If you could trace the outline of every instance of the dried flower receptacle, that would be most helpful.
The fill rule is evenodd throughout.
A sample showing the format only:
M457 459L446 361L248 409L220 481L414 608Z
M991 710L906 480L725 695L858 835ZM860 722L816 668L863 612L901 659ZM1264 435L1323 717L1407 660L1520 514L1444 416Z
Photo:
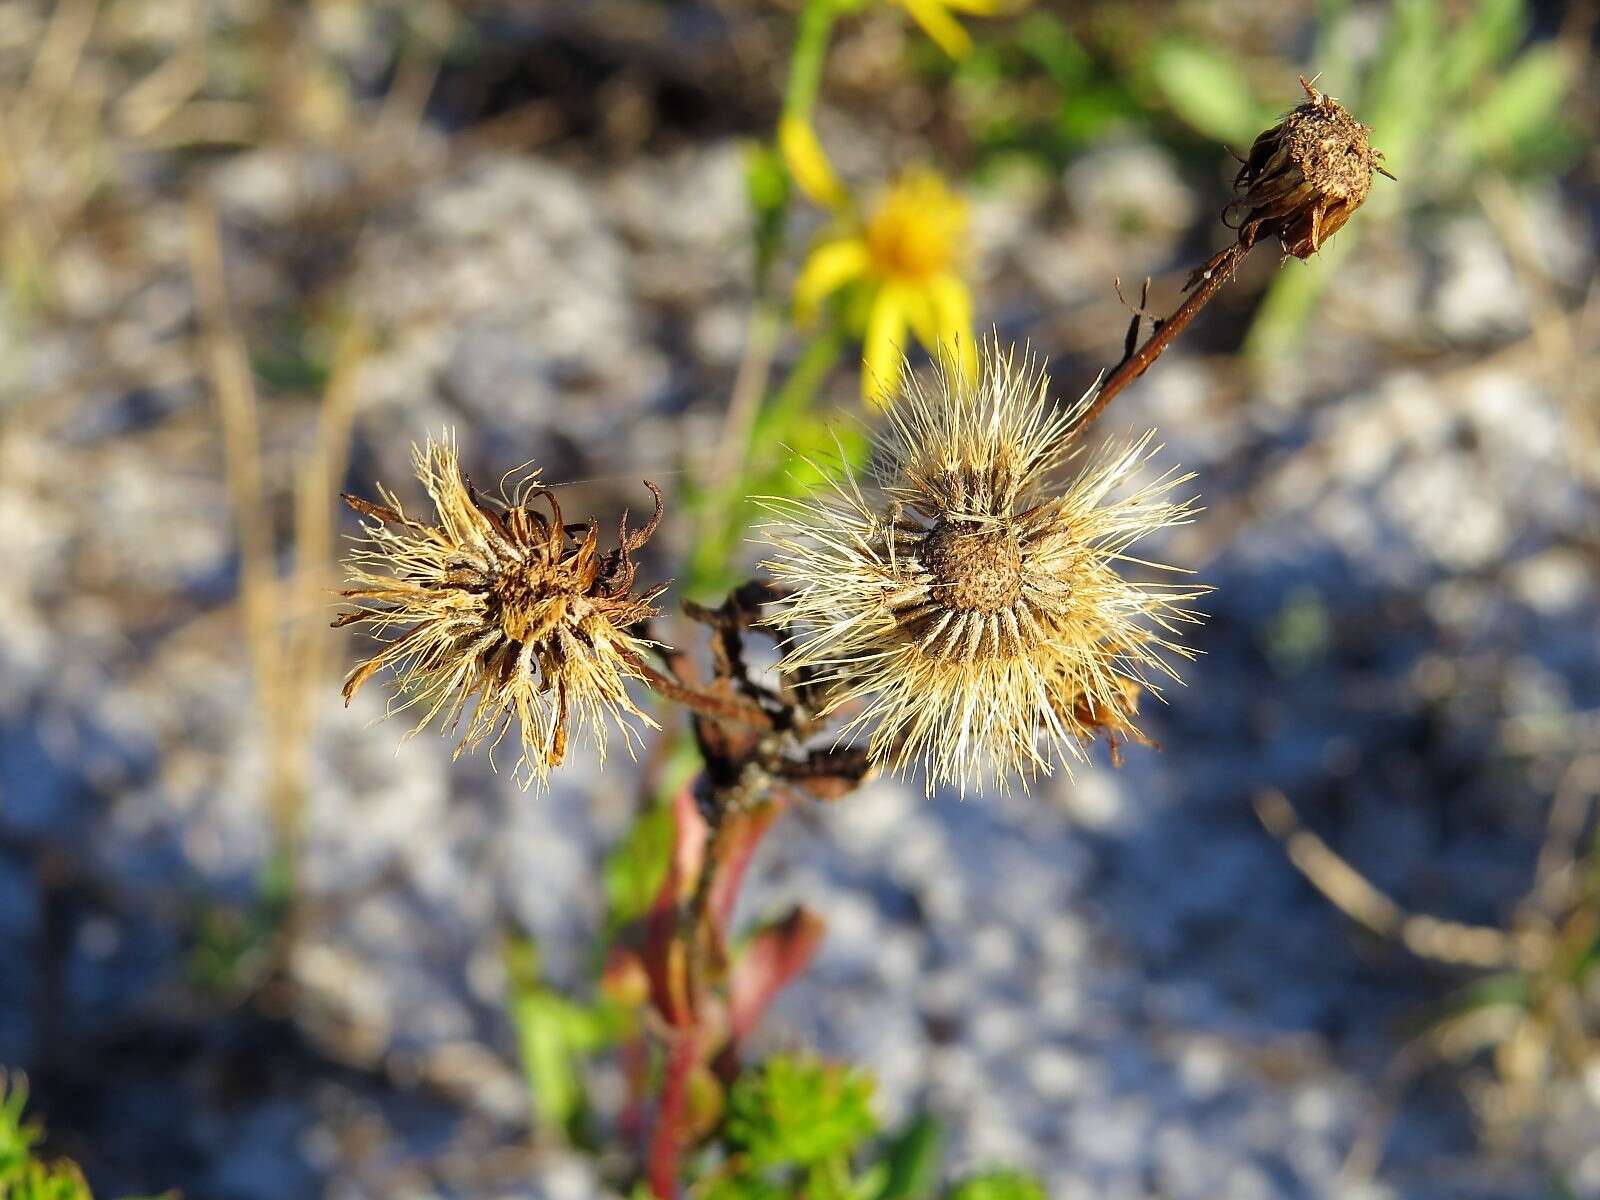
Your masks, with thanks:
M348 674L343 690L346 701L386 666L395 669L392 711L419 710L412 734L439 720L447 733L465 725L456 753L499 744L514 723L520 728L519 782L547 782L549 770L563 761L572 725L589 728L603 756L608 717L631 739L635 735L627 717L656 726L628 697L624 679L639 678L640 653L649 645L629 629L658 613L651 605L666 585L635 596L635 553L648 541L662 517L661 493L649 483L657 508L647 526L631 531L624 513L616 549L600 552L598 524L567 525L554 493L529 472L508 502L498 505L479 495L462 474L453 438L447 436L413 452L416 470L434 505L435 525L408 517L395 496L380 487L382 505L346 495L348 504L365 517L363 546L349 557L351 588L340 593L359 607L339 616L334 626L361 623L388 644Z
M1306 259L1319 250L1326 239L1342 227L1366 199L1375 172L1394 178L1382 165L1383 154L1371 147L1368 128L1302 76L1300 82L1309 98L1275 126L1259 135L1235 179L1235 189L1244 192L1224 209L1224 221L1239 213L1238 238L1194 270L1185 286L1188 296L1169 318L1155 321L1149 338L1142 345L1137 342L1144 307L1135 310L1123 358L1110 370L1081 412L1070 436L1079 436L1133 380L1142 375L1232 277L1261 236L1277 237L1285 255Z
M921 763L929 786L945 780L965 789L995 775L1045 771L1075 755L1098 733L1133 736L1137 698L1154 674L1172 674L1166 654L1186 655L1175 639L1177 625L1196 618L1182 607L1200 588L1132 582L1117 571L1134 541L1190 517L1192 508L1165 498L1189 477L1171 474L1129 488L1150 453L1150 436L1093 459L1056 493L1047 486L1067 455L1065 435L1077 414L1051 408L1042 371L991 346L975 383L947 364L930 385L909 377L876 443L873 489L847 474L828 496L770 503L779 518L766 531L775 553L766 566L793 592L780 617L796 638L780 669L813 671L832 688L828 711L861 704L845 731L870 729L869 755L896 770Z
M1357 120L1334 99L1300 78L1308 100L1290 111L1281 122L1258 136L1236 177L1235 188L1243 193L1229 208L1242 216L1238 225L1241 243L1248 246L1264 235L1278 237L1284 253L1304 260L1318 251L1325 240L1339 230L1367 198L1375 171L1389 175L1382 165L1383 155L1370 145L1370 127Z

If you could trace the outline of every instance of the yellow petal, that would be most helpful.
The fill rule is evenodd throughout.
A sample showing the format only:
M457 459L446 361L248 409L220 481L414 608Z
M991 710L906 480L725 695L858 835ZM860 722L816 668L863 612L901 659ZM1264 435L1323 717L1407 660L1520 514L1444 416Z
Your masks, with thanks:
M978 367L977 350L972 328L972 296L965 283L952 273L942 273L929 282L928 289L939 346L942 353L951 355L958 364L963 375L969 381L975 380Z
M1027 4L1029 0L954 0L943 0L944 7L959 12L981 16L991 16L1019 10Z
M849 194L837 175L810 122L798 115L786 114L780 118L778 130L779 148L790 173L798 187L815 203L836 210L848 207Z
M950 14L946 7L945 0L900 0L902 5L928 36L940 46L951 58L958 59L964 58L972 48L971 40L959 23Z
M812 321L822 300L846 283L864 274L870 266L870 256L864 243L859 238L846 238L820 244L809 255L795 283L793 301L797 323L806 324Z
M871 307L864 341L862 382L864 399L870 404L888 408L897 389L904 359L903 347L906 319L903 290L893 285L886 285L880 290Z
M938 328L931 296L924 286L903 286L900 290L899 302L915 339L932 352L937 352L939 344L938 337Z

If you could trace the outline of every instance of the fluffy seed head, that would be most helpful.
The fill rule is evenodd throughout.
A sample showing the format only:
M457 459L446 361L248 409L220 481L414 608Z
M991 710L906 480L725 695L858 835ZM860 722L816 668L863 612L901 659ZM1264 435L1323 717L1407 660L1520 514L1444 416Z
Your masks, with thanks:
M1166 474L1137 486L1153 435L1099 454L1058 487L1051 484L1068 456L1066 436L1078 409L1056 411L1046 396L1048 382L1038 365L990 346L974 383L947 363L929 384L908 376L875 441L870 479L844 472L827 495L767 502L778 517L765 531L774 553L766 566L792 593L779 618L794 637L780 670L800 672L829 688L828 710L860 705L845 731L869 730L872 760L902 771L920 762L929 788L941 781L979 788L988 777L1044 771L1079 756L1097 732L1140 738L1134 723L1139 695L1153 673L1172 674L1163 653L1187 656L1175 640L1177 623L1197 619L1181 606L1201 589L1134 582L1118 573L1132 543L1161 528L1189 520L1193 509L1165 497L1190 477Z
M333 624L361 623L388 643L349 674L342 689L346 702L374 675L392 666L395 694L389 710L419 712L413 735L439 718L446 733L463 728L456 754L488 744L492 750L515 723L519 728L518 781L547 783L550 770L564 759L571 725L590 728L603 758L607 716L632 743L628 716L655 727L628 697L624 685L646 645L628 629L656 613L651 604L666 585L635 597L633 553L645 545L661 518L661 494L652 483L656 512L644 528L630 532L624 513L617 549L601 554L597 524L566 525L554 492L537 484L537 471L526 473L509 501L496 504L479 495L461 472L454 438L448 434L413 452L416 471L434 505L435 524L411 518L392 494L380 487L381 505L346 495L347 504L367 518L360 547L348 558L350 588L341 594L358 606Z
M1370 127L1359 122L1332 97L1320 92L1302 77L1308 101L1291 110L1280 123L1258 136L1234 183L1243 193L1229 208L1244 214L1239 226L1242 242L1252 243L1261 235L1277 236L1285 253L1303 259L1319 250L1323 241L1339 229L1367 198L1375 171L1389 175L1382 165L1383 155L1369 144Z

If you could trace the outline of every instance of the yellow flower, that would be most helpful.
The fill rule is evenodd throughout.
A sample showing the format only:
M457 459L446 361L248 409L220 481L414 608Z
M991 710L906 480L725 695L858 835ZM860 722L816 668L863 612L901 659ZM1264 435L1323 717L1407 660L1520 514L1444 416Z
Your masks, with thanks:
M907 332L931 351L951 357L968 379L976 374L977 356L972 331L972 297L958 270L967 245L969 218L967 205L934 171L916 168L901 175L863 219L854 214L847 194L808 124L794 117L780 125L780 144L795 182L809 197L841 214L837 228L812 250L795 283L794 302L797 320L811 321L823 300L849 283L860 282L866 285L862 390L868 401L886 405L898 385Z
M922 28L926 34L953 58L960 59L970 52L972 45L970 38L953 14L994 15L1002 11L1004 6L997 0L895 0Z

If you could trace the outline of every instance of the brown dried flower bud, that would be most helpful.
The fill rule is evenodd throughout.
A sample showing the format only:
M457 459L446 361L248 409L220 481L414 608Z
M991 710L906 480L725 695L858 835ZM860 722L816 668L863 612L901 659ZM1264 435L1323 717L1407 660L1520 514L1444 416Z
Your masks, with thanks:
M1247 248L1263 235L1277 236L1285 253L1305 260L1318 251L1366 199L1375 171L1394 178L1382 165L1383 155L1369 144L1370 127L1358 121L1332 97L1320 92L1302 76L1308 101L1291 110L1281 122L1258 136L1234 183L1244 193L1228 207L1244 214L1238 226L1241 244Z
M335 619L335 627L360 622L389 642L350 673L342 689L346 700L384 667L395 668L393 711L421 710L413 734L440 718L446 732L466 724L457 752L499 743L514 723L520 726L520 783L543 782L565 756L570 724L588 725L603 757L608 716L631 738L626 715L655 726L628 698L623 679L640 677L640 653L648 645L628 629L657 614L650 604L666 586L633 595L636 567L632 557L657 528L662 512L661 492L651 483L656 513L642 529L630 530L624 513L617 549L601 553L597 524L567 525L554 493L528 474L507 504L494 504L478 494L461 472L454 440L449 435L414 452L416 471L434 504L436 525L408 517L397 498L380 487L383 505L346 495L347 504L372 522L365 526L365 545L349 558L351 589L340 593L359 606Z

